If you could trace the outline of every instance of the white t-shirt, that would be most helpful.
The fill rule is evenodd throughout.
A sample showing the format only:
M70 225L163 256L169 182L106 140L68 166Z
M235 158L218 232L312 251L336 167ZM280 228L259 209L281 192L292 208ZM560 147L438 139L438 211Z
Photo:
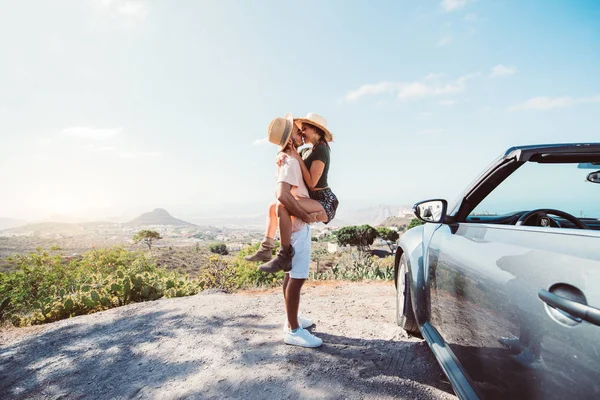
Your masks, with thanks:
M302 176L301 168L298 161L292 157L288 156L283 159L282 165L278 169L277 183L284 182L289 184L292 186L291 193L295 198L309 198L309 193ZM307 224L299 218L292 217L292 231L295 232L300 230Z

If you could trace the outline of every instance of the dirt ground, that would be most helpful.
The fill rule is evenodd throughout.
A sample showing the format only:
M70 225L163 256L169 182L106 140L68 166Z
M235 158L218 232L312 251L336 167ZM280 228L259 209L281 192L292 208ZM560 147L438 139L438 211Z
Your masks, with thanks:
M280 290L254 291L232 294L205 292L195 296L140 303L35 327L0 331L0 399L168 399L191 398L197 399L228 398L253 399L392 399L455 399L449 384L443 375L426 343L408 335L395 324L395 291L391 283L308 282L303 292L301 310L317 324L310 330L323 339L324 345L317 349L305 349L283 344L282 329L284 314Z

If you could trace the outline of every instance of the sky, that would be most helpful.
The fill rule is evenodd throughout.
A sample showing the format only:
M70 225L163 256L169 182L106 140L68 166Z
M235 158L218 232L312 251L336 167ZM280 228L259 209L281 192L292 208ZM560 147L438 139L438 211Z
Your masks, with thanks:
M352 208L381 204L410 205L425 198L453 198L509 146L535 143L600 141L600 1L506 1L502 0L384 1L216 1L100 0L0 1L0 216L33 220L59 214L82 218L106 218L164 208L179 216L245 215L262 213L275 194L275 146L265 140L270 119L290 112L300 117L312 111L325 117L336 141L331 145L330 186L340 200L340 215Z

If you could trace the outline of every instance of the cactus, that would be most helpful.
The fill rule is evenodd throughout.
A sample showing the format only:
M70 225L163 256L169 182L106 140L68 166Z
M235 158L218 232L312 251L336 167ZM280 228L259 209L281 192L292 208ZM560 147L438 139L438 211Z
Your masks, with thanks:
M63 305L65 309L66 310L70 312L73 308L74 304L73 300L69 299L65 301Z

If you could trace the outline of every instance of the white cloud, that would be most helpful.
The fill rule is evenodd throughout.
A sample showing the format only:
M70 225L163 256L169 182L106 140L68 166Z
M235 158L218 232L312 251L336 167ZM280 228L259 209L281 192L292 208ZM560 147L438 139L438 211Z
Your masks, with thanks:
M469 13L464 17L465 21L470 22L474 22L478 21L478 15L474 13Z
M447 46L449 44L453 41L453 38L450 36L444 36L438 41L437 45L443 47L443 46Z
M443 100L439 102L440 105L445 106L451 106L455 104L456 104L456 100Z
M508 76L514 75L516 71L516 68L502 65L500 64L501 65L497 65L492 68L489 76L492 78Z
M543 96L532 98L524 102L512 106L510 109L514 111L521 110L547 110L567 107L582 103L595 103L600 102L600 95L582 98L575 98L567 96L559 97L543 97Z
M71 127L62 130L63 134L73 137L96 140L105 140L120 134L122 132L122 128L102 129L90 127Z
M444 77L446 75L443 73L431 73L422 79L425 80L438 80Z
M268 139L267 137L263 137L265 138L257 139L253 142L253 145L262 145L268 143L269 143Z
M452 12L450 11L458 10L464 8L469 1L470 0L442 0L441 5L442 9L447 12Z
M391 82L382 82L375 84L369 84L361 86L359 89L349 92L345 97L348 102L355 101L359 98L368 95L372 95L384 93L392 93L398 89L398 84Z
M148 16L148 6L144 0L96 0L95 2L104 13L111 18L120 20L126 28L134 28L143 20Z
M144 18L147 16L148 10L147 6L143 3L139 1L126 1L119 4L116 9L119 14L120 14L137 18Z
M444 131L441 129L426 129L417 133L418 135L427 136L436 135L441 133Z
M430 74L420 80L412 82L383 82L364 85L357 89L348 92L345 98L347 102L353 102L364 96L386 93L393 95L402 100L409 100L430 97L434 97L463 92L466 87L466 83L473 78L479 76L478 73L463 76L455 80L444 83L439 79L444 74Z

